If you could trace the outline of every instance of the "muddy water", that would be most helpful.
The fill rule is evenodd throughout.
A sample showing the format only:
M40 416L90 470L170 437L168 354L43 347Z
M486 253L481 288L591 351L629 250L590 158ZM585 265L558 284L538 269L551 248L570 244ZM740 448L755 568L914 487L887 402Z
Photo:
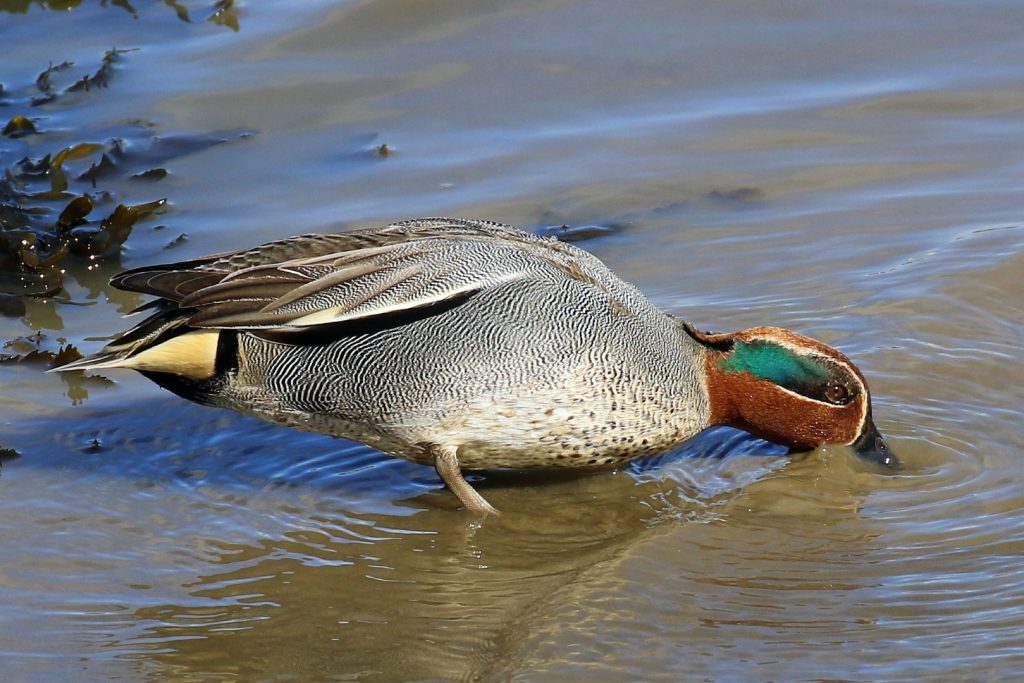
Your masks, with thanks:
M120 256L68 261L64 293L0 316L0 340L24 339L4 351L56 350L63 339L87 351L124 326L120 316L143 299L109 290L104 280L120 268L195 256L306 231L360 227L421 215L484 217L529 227L600 225L614 230L583 243L665 308L712 330L776 323L830 341L858 360L876 395L876 420L907 466L899 475L877 474L837 448L789 460L777 448L732 431L711 432L675 452L616 472L573 477L499 473L477 483L505 514L478 524L459 512L430 469L390 459L360 445L300 434L186 403L127 373L83 383L48 374L32 359L0 364L0 446L7 449L0 475L0 658L9 681L786 680L1012 680L1024 665L1024 487L1020 349L1024 333L1024 46L1017 2L646 2L367 2L249 3L224 10L203 2L110 4L0 2L0 118L30 115L41 133L0 142L3 165L69 145L125 138L138 166L103 177L106 207L168 199L166 210L136 225ZM49 63L75 62L62 87L94 71L112 46L139 49L119 55L107 85L31 107L34 79ZM168 171L163 178L131 179L149 165ZM67 162L78 173L96 159Z

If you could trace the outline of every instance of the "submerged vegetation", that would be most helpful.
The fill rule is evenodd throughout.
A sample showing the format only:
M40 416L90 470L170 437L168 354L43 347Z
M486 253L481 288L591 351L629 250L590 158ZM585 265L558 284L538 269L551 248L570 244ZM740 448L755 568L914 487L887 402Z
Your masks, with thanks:
M75 132L76 139L68 143L68 133L50 122L59 114L66 118L87 91L109 87L117 61L128 51L112 49L105 53L98 68L75 77L73 63L65 62L45 68L31 85L6 89L0 105L12 112L3 131L9 142L0 147L0 264L0 292L16 296L55 296L63 289L64 277L70 268L92 268L98 259L117 253L136 225L166 211L167 197L156 197L133 205L122 201L117 190L127 181L159 182L171 175L163 163L225 141L240 133L201 135L158 135L156 124L139 120L120 126L111 138L86 131ZM60 80L71 80L62 87Z
M112 89L119 63L133 50L109 49L94 68L80 69L68 61L47 65L31 83L0 84L0 117L3 135L0 139L0 315L24 316L28 299L51 298L58 303L71 301L65 290L65 277L80 279L108 259L115 259L135 228L155 220L171 207L159 185L173 174L166 164L175 159L248 134L239 131L207 134L174 134L161 132L155 123L141 120L87 125L76 124L78 107ZM33 361L54 365L71 359L78 352L60 340L45 341L37 336L0 341L0 362ZM188 238L183 232L168 242L170 248Z
M34 7L64 12L83 5L82 0L0 0L0 11L12 13L25 13ZM236 32L240 30L239 13L234 0L217 0L211 3L204 3L205 20L230 29ZM169 8L182 22L193 23L193 12L186 5L178 0L164 0L160 1L148 0L135 4L144 5L154 5ZM135 18L139 18L139 12L129 0L102 0L102 6L123 10Z
M0 82L0 210L0 314L11 316L25 313L24 297L58 297L62 295L66 276L95 268L100 260L115 256L136 226L152 220L169 209L168 198L148 187L143 201L128 203L125 182L156 183L172 175L165 162L239 136L238 132L205 135L161 133L155 123L139 120L102 125L77 123L76 108L113 85L120 62L134 49L110 49L89 69L68 61L54 61L41 70L33 82L18 83ZM182 22L207 21L238 32L239 11L234 0L192 3L175 0L103 0L102 6L140 18L140 9L169 10ZM80 0L0 0L0 12L20 14L37 9L66 12L86 5ZM168 243L168 248L181 243L188 237L182 232Z

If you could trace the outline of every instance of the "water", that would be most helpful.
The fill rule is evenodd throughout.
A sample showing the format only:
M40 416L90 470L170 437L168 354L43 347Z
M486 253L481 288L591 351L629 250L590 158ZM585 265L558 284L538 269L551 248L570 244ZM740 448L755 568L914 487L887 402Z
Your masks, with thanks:
M120 257L70 262L61 301L28 299L24 313L0 317L0 341L45 334L16 348L55 351L63 339L89 351L126 324L119 316L143 300L103 284L119 268L192 257L306 231L363 227L421 215L483 217L524 226L601 225L615 230L582 243L666 309L715 331L772 323L822 338L854 357L872 383L876 421L907 467L895 477L876 473L837 448L790 460L770 446L728 430L707 434L678 452L615 472L575 476L492 474L477 483L504 515L477 522L458 512L432 471L348 443L297 433L186 403L127 372L83 385L28 361L0 364L0 445L20 455L4 457L0 486L0 641L5 681L144 681L645 680L1013 680L1024 665L1024 480L1021 420L1024 242L1020 188L1024 183L1024 9L1017 2L726 2L366 2L250 3L220 11L206 2L113 4L0 2L0 117L33 116L42 134L0 141L3 165L77 143L127 139L128 161L96 184L113 198L96 211L168 198L166 211L137 223ZM111 47L139 49L118 56L109 84L32 108L33 81L47 65L72 60L57 90L96 70ZM146 183L128 175L163 167L168 177ZM66 162L77 175L96 159Z

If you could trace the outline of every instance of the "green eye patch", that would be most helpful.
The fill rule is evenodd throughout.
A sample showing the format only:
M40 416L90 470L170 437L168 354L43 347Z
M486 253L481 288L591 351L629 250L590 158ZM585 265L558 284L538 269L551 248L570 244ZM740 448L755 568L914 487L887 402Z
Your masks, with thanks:
M719 367L726 372L747 373L805 395L812 395L818 392L813 389L824 385L831 377L827 369L813 360L795 353L789 349L768 341L759 341L745 342L736 340L733 352L725 356L719 363Z

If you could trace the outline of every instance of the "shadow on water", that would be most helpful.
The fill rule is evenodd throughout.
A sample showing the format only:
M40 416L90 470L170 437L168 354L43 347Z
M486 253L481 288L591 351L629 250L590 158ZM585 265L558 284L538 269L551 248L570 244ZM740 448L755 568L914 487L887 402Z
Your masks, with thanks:
M443 488L433 469L384 454L358 443L280 427L222 410L203 407L182 401L157 399L127 404L106 402L99 409L82 405L90 386L105 389L115 384L100 374L70 373L56 376L84 394L79 407L60 416L61 431L52 431L54 416L20 421L17 432L7 435L5 445L25 456L16 466L82 471L82 475L106 480L127 479L141 485L165 484L190 488L207 486L253 492L283 488L303 489L339 495L356 508L363 504L394 512L389 501L408 501L438 490L437 500L424 500L427 506L453 510L458 504ZM786 461L784 449L728 427L710 429L667 453L636 460L621 470L556 471L502 470L468 474L476 486L515 507L518 489L541 487L580 487L590 479L624 482L625 487L645 486L667 478L688 491L686 496L706 500L766 474ZM750 463L745 472L733 466L741 461Z
M624 470L574 474L503 472L480 475L478 484L503 515L478 520L462 513L429 467L417 466L353 443L302 433L179 401L148 400L127 405L67 411L60 433L26 426L13 439L22 457L7 463L6 481L25 479L33 472L59 472L64 496L79 495L78 513L62 524L68 533L88 536L91 525L138 526L139 544L106 550L163 584L154 591L149 583L118 599L125 607L88 617L86 628L108 633L103 647L118 659L133 661L155 680L256 680L284 673L311 680L482 679L512 667L553 618L571 624L561 612L582 601L643 548L665 537L699 545L710 527L736 534L752 510L814 524L859 525L856 512L874 482L851 471L844 457L779 458L781 450L734 430L711 430L670 453L634 463ZM688 580L705 580L706 569L696 553L683 569ZM89 544L76 550L80 561L90 556ZM132 545L128 532L119 541Z
M543 473L500 472L484 475L480 484L504 514L477 520L460 512L431 469L391 458L357 444L301 433L177 401L148 401L107 409L78 408L58 435L27 428L16 442L24 457L8 463L4 478L18 480L36 468L58 471L83 493L78 513L83 524L114 515L126 524L137 519L151 537L130 552L144 572L173 572L180 590L150 596L145 585L124 601L131 610L93 617L92 627L114 633L104 647L161 680L254 680L283 672L308 680L341 680L354 675L371 680L486 678L516 662L536 631L614 573L642 547L666 535L698 544L710 525L735 531L738 522L720 523L757 507L772 514L847 524L872 484L850 477L843 460L746 457L780 452L740 432L714 429L669 454L639 461L623 471L560 476ZM779 491L788 491L790 509L778 505ZM796 495L789 489L805 489L813 480L815 492ZM698 578L705 570L695 564L684 570Z

